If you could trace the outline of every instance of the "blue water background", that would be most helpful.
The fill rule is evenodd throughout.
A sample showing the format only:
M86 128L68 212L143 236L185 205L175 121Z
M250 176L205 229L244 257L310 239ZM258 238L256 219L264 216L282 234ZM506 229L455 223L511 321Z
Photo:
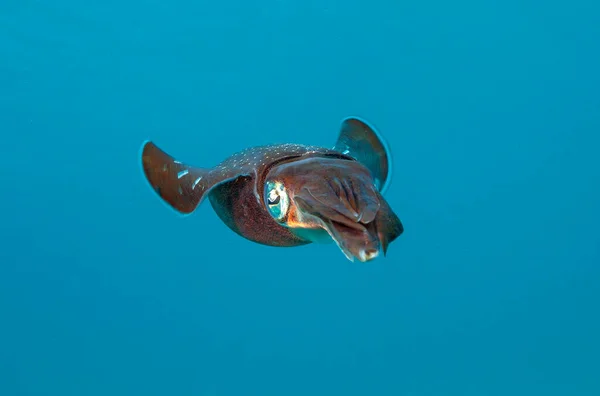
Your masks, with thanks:
M597 1L488 1L294 0L232 1L1 0L0 5L0 206L0 396L94 396L119 395L275 396L600 395L600 160L600 13ZM212 166L239 149L260 144L291 142L333 146L342 117L359 115L376 125L392 146L395 175L386 197L405 224L406 232L390 247L388 257L366 264L348 262L334 245L314 245L291 249L268 248L241 239L222 224L207 203L183 220L163 205L141 177L138 154L142 140L151 139L178 158L199 166Z

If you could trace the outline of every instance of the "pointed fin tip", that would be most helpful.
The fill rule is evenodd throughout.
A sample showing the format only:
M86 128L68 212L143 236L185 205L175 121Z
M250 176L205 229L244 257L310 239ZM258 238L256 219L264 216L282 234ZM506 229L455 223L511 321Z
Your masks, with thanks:
M340 124L341 124L343 130L344 125L352 123L354 124L358 123L362 127L370 130L377 139L382 146L384 151L386 155L387 167L387 175L384 181L382 186L377 186L381 194L385 193L389 187L393 174L393 162L392 153L389 145L385 138L381 134L375 126L365 119L361 117L357 116L349 116L342 119ZM334 149L338 146L336 141L336 146ZM339 136L338 141L339 143Z
M140 150L140 161L143 173L145 178L152 188L165 203L180 214L186 216L191 214L202 200L206 187L203 182L199 189L195 188L201 178L208 176L205 170L191 167L176 160L160 148L150 140L145 140L142 144Z

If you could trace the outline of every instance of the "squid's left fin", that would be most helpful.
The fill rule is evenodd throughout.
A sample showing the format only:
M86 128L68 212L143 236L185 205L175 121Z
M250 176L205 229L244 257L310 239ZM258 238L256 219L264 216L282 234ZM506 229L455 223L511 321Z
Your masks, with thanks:
M202 201L206 193L211 189L212 185L210 174L210 169L192 167L184 163L178 161L159 148L153 142L147 141L142 144L141 156L143 171L147 180L156 193L167 203L174 209L183 214L188 214L193 212Z
M392 156L389 147L374 127L364 120L357 117L348 117L342 121L339 135L334 150L354 158L359 162L366 166L371 172L378 190L383 194L389 185L392 171Z

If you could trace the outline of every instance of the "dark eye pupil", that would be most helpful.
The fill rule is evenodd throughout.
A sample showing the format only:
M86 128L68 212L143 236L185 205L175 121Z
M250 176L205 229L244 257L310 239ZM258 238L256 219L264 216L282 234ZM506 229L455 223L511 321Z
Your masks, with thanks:
M279 203L280 201L280 196L275 196L277 197L273 200L272 201L270 197L269 196L268 201L269 205L275 205Z

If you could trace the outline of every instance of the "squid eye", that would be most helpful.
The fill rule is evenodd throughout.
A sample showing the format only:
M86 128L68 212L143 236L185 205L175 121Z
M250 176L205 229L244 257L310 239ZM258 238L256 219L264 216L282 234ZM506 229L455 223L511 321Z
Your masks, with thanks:
M268 198L268 204L271 205L277 205L280 201L280 197L281 196L277 195L273 199L270 195Z
M289 199L283 183L279 182L270 182L272 181L266 183L265 188L265 194L266 202L269 212L274 219L278 221L282 220L286 217L289 205Z

